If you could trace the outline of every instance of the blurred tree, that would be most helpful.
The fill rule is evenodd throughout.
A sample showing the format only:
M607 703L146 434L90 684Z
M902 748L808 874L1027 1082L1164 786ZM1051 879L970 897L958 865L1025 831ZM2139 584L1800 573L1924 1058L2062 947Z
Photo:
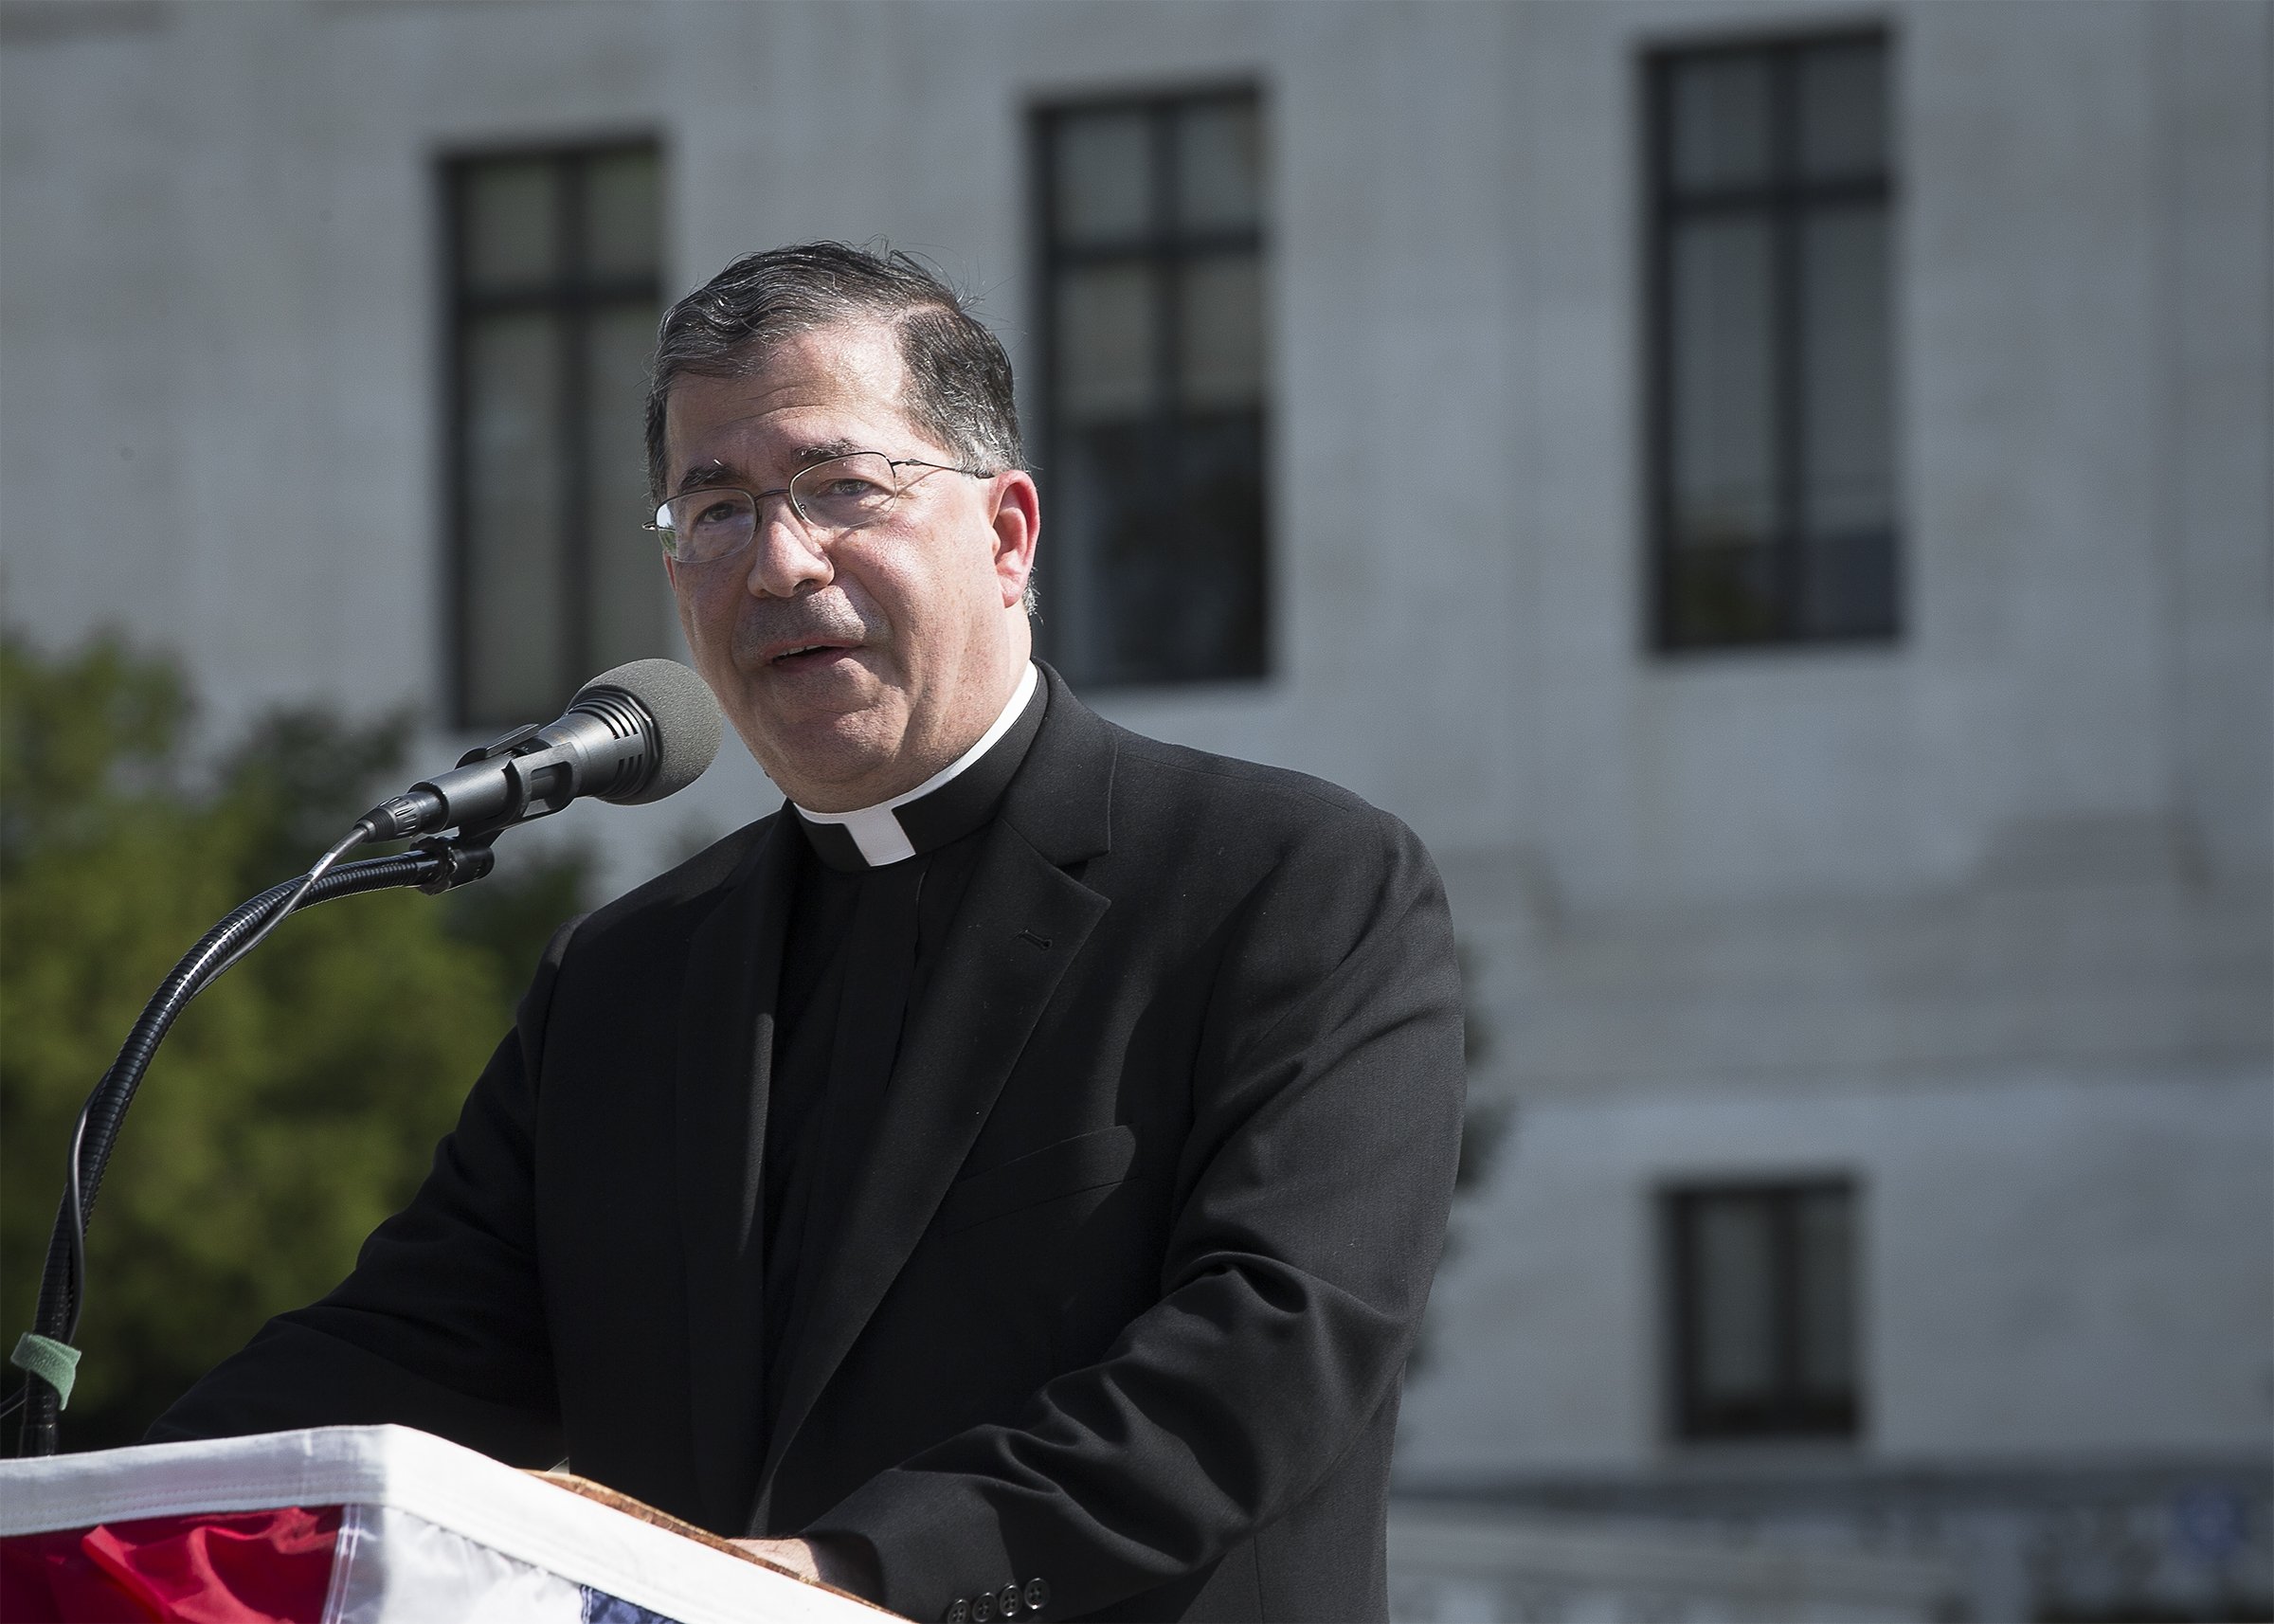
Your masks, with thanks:
M1514 1121L1514 1100L1500 1096L1481 1098L1471 1092L1465 1101L1453 1185L1453 1206L1438 1264L1439 1272L1459 1252L1463 1236L1459 1217L1489 1182L1496 1159ZM1467 941L1456 944L1457 962L1463 985L1464 1063L1471 1081L1491 1055L1495 1036L1475 997L1479 974L1475 952ZM1441 1336L1437 1326L1441 1316L1434 1302L1425 1310L1423 1323L1406 1366L1410 1377L1432 1367Z
M551 929L579 907L588 858L576 851L523 863L442 900L399 892L344 900L298 914L190 1005L159 1053L125 1125L90 1228L90 1293L79 1341L86 1354L63 1427L66 1448L130 1442L173 1397L274 1312L317 1297L345 1274L364 1236L414 1190L461 1096L510 1020L512 1003ZM106 638L57 658L7 636L0 648L0 1344L28 1327L75 1115L149 995L195 937L243 898L298 871L392 779L408 729L404 718L352 727L316 711L280 712L258 723L239 747L201 774L185 757L191 697L172 666Z

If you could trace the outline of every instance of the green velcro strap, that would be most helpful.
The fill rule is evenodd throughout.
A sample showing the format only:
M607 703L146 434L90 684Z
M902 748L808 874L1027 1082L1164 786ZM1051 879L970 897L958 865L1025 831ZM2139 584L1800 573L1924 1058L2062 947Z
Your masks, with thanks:
M46 1381L59 1395L59 1411L66 1408L82 1351L63 1342L34 1333L25 1332L9 1359L10 1363Z

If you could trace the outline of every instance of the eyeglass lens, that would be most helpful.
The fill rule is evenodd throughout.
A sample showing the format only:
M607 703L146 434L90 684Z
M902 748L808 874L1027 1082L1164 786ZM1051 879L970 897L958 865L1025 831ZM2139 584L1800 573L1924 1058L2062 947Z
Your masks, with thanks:
M899 492L893 466L881 453L860 453L818 462L799 471L788 483L787 496L800 519L813 532L829 536L875 523L890 511ZM746 546L755 534L758 506L752 494L733 488L688 492L662 504L655 518L667 550L681 563L702 563L725 556Z

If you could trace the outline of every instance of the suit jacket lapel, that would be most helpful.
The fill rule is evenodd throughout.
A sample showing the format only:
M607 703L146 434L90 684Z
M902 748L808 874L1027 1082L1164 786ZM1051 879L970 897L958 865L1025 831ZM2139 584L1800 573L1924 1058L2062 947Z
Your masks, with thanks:
M686 1271L690 1424L703 1525L737 1536L755 1488L766 1422L763 1388L764 1241L759 1197L778 983L799 834L787 817L777 816L721 900L692 934L682 984L675 1101L679 1175L677 1197Z
M1056 674L1043 667L1053 689L1044 723L986 838L951 940L912 1018L882 1105L875 1144L854 1185L821 1294L793 1353L761 1479L767 1489L800 1426L920 1240L1056 988L1109 904L1059 866L1106 850L1113 745L1108 727L1074 701ZM763 1491L755 1521L765 1522Z

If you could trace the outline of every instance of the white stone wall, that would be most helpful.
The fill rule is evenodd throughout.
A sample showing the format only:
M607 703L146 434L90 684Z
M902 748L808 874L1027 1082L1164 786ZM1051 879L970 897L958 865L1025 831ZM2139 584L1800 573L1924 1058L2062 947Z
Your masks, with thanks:
M1519 1465L1530 1474L1644 1470L1668 1460L1663 1312L1653 1195L1669 1179L1858 1172L1862 1339L1869 1457L1886 1464L2012 1461L2066 1452L2093 1458L2245 1450L2274 1427L2265 1337L2274 1308L2265 1259L2274 1203L2263 1071L2106 1076L2022 1069L1886 1081L1828 1074L1808 1089L1702 1085L1603 1104L1557 1100L1521 1108L1490 1191L1461 1217L1453 1268L1440 1284L1428 1360L1402 1414L1404 1464L1417 1479L1489 1484Z
M1239 79L1262 84L1271 132L1275 677L1261 686L1098 698L1141 730L1323 773L1401 813L1441 856L1492 1040L1478 1091L1517 1102L1517 1128L1442 1283L1435 1361L1409 1398L1408 1471L1515 1473L1663 1460L1647 1192L1678 1172L1850 1168L1866 1194L1871 1454L2264 1450L2274 1395L2268 1011L2270 424L2269 84L2274 12L2266 4L418 4L386 0L61 3L0 12L0 577L9 621L59 642L106 622L184 652L221 728L280 697L440 707L442 570L435 157L483 144L657 133L665 148L674 292L747 248L814 236L891 237L971 284L1020 362L1031 358L1023 116L1038 98ZM1664 662L1642 649L1637 53L1651 44L1876 19L1896 47L1906 634L1894 646ZM723 831L773 801L732 743L712 777L667 807L569 815L631 880L692 825Z

